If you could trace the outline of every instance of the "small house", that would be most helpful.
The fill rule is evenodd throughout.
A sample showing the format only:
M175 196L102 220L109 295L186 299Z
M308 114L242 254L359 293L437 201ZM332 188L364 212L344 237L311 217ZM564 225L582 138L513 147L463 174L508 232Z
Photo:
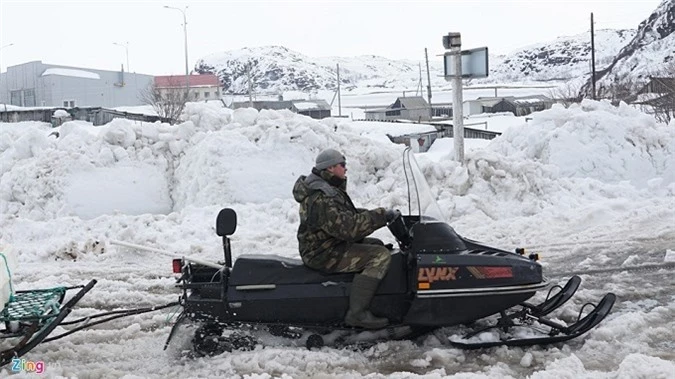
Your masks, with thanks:
M299 100L295 101L292 101L292 105L291 110L296 113L305 115L315 119L321 119L331 117L331 107L326 101L322 100Z
M190 94L189 101L203 101L217 99L221 99L221 85L217 76L213 74L203 74L201 75L181 75L159 76L154 76L154 84L163 96L170 91L183 90L188 87Z
M279 110L286 109L296 113L308 116L312 118L319 119L331 117L331 106L324 100L314 100L299 100L257 101L252 101L234 102L233 107L234 109L251 107L258 110L268 109L271 110Z
M650 81L638 91L638 94L652 93L659 94L675 93L675 77L671 78L667 77L650 77Z
M506 98L505 98L498 102L493 106L491 107L490 111L494 113L501 112L510 112L517 116L524 116L539 111L551 108L553 104L553 100L543 95L535 95L531 96Z
M398 97L395 102L386 108L367 110L365 112L365 118L371 120L387 121L390 120L409 120L418 122L430 120L430 107L426 100L420 96L414 96L410 97Z

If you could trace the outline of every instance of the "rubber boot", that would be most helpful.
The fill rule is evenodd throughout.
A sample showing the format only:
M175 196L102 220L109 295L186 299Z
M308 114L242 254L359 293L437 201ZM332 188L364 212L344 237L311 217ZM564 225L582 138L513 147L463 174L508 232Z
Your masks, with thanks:
M377 329L385 327L390 322L385 318L379 318L373 315L369 309L371 301L379 284L380 280L359 274L356 274L352 283L349 302L350 306L345 318L345 322L347 325L371 329Z

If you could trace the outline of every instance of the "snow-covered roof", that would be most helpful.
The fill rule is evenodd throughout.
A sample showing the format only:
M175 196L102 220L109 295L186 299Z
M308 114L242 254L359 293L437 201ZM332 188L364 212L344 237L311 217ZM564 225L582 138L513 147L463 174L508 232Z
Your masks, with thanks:
M307 102L297 102L293 104L297 109L302 111L307 110L319 109L319 105L315 103Z
M664 95L657 93L641 93L639 94L638 94L636 99L633 103L639 103L651 101L660 97Z
M552 102L551 99L543 95L532 95L534 96L516 97L504 98L502 101L516 105L523 106Z
M306 100L304 101L293 101L293 105L298 111L319 110L329 110L331 109L327 102L323 100Z
M88 71L76 69L60 68L48 68L43 72L41 76L46 76L55 75L62 76L77 77L91 79L100 79L100 75L96 73Z
M507 97L479 97L475 100L484 106L491 107L504 100L511 100L515 98L513 96L509 96Z
M413 97L399 97L395 103L391 107L396 109L396 103L400 103L400 108L411 109L427 108L428 104L424 98L419 96L415 96Z

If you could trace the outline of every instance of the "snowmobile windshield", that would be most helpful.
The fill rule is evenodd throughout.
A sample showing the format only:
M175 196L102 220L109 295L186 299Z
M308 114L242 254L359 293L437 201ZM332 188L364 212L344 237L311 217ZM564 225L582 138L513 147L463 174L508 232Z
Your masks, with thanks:
M411 149L407 148L403 154L403 163L405 176L408 188L408 214L411 216L419 216L420 222L424 223L433 222L447 222L447 219L442 212L435 199L426 179L418 165Z

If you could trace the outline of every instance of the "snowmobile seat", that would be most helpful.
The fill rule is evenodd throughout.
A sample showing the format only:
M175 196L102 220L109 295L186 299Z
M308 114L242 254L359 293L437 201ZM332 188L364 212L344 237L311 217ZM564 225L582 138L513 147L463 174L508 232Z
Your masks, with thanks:
M331 281L334 282L351 282L355 273L337 273L333 274L325 273L306 267L302 260L283 257L275 255L261 255L251 254L239 256L235 263L230 275L229 284L234 285L281 284L297 284L320 283Z

